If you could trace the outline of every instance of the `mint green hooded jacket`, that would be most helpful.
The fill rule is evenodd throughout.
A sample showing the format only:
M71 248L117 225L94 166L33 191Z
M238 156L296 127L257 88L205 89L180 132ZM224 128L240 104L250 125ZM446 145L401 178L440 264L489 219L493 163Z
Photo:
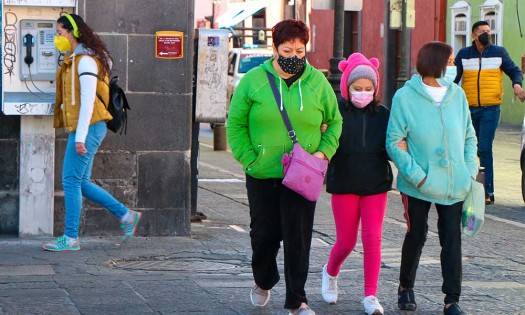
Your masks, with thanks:
M397 189L407 195L423 200L444 205L450 205L464 200L471 185L471 178L475 178L478 172L477 157L477 141L464 91L455 84L450 85L439 107L426 91L420 75L414 75L394 96L387 133L386 146L387 152L398 169L397 184ZM406 139L408 146L408 152L399 149L396 144L402 139ZM417 185L426 177L425 183L418 189Z
M300 145L310 153L321 151L330 159L335 153L342 128L342 118L339 112L336 96L331 86L322 73L309 64L305 63L305 69L301 77L288 88L285 82L275 72L272 65L274 58L270 58L260 66L253 69L244 75L235 90L230 106L227 123L227 139L235 159L241 163L245 172L252 177L260 179L275 178L284 178L282 160L283 154L291 151L293 144L289 137L266 74L266 70L273 74L277 87L281 92L283 105L287 112ZM328 125L326 132L322 134L320 129L322 122Z

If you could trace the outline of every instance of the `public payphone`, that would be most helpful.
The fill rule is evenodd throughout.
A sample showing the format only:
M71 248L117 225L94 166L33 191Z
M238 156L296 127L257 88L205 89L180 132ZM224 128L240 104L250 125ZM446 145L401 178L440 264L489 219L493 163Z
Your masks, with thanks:
M61 15L74 12L76 5L76 0L2 0L2 28L4 32L2 39L3 54L2 59L2 110L5 115L19 115L44 116L53 114L55 95L55 78L58 65L59 53L53 43L56 27L56 21Z
M55 20L24 19L20 21L20 37L21 41L20 58L21 62L20 73L21 80L41 80L54 81L57 68L58 52L54 46L53 42L56 29L56 24Z
M19 235L48 235L53 233L55 131L53 127L53 116L55 97L55 80L59 54L53 43L56 30L56 20L65 13L74 13L77 5L76 0L1 0L1 19L2 25L0 29L2 50L1 59L2 72L0 76L2 80L1 108L4 115L20 115L19 166Z

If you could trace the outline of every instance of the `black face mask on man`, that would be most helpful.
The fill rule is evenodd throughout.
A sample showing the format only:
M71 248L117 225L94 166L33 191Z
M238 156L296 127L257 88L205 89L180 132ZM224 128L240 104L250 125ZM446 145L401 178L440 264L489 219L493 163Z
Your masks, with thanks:
M482 34L478 36L478 41L484 46L488 45L490 42L490 35L487 33L482 33Z
M296 74L300 72L304 67L305 63L305 58L299 58L295 55L291 57L287 58L283 57L284 56L279 55L279 57L277 60L278 65L280 66L283 71L289 74Z

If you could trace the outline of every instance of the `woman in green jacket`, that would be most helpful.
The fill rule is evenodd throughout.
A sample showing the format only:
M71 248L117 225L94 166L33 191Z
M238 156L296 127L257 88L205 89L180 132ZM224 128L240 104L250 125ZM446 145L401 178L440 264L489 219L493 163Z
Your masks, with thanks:
M269 301L271 288L279 281L276 259L282 240L284 245L284 262L286 289L285 307L292 314L310 315L315 314L308 306L304 288L309 268L309 256L316 202L312 202L282 185L283 167L281 161L283 154L291 151L293 145L281 116L280 109L285 107L300 145L310 153L320 158L330 159L335 153L342 127L342 121L334 91L322 73L306 62L306 45L309 40L309 29L302 21L284 20L275 25L272 30L274 56L259 67L253 69L244 76L237 87L233 96L227 122L227 136L234 158L241 163L246 174L246 183L251 219L252 268L255 282L250 294L253 305L263 307ZM267 75L268 71L275 82L281 95L281 103L277 105ZM327 124L326 132L321 132L321 124Z

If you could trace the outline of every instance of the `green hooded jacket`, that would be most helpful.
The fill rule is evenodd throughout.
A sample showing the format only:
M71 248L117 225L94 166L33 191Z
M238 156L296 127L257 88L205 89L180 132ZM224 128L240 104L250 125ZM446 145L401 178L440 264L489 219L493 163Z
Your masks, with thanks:
M342 128L342 118L339 112L336 96L331 86L322 73L309 64L305 63L305 69L301 77L288 88L286 84L277 74L272 65L274 58L271 58L264 63L248 72L241 80L235 90L230 106L227 123L227 139L235 159L241 163L245 172L252 177L261 179L272 178L283 178L283 166L281 162L283 154L291 151L293 144L289 137L265 71L269 72L275 77L276 84L281 93L283 105L287 112L300 145L311 154L321 150L329 159L335 154ZM328 125L326 132L322 134L320 129L323 122Z

